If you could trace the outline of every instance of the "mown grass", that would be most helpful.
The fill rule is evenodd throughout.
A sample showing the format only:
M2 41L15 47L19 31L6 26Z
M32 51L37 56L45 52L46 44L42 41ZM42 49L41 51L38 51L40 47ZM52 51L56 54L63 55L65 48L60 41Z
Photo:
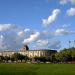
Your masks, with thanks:
M0 75L75 75L75 64L0 64Z

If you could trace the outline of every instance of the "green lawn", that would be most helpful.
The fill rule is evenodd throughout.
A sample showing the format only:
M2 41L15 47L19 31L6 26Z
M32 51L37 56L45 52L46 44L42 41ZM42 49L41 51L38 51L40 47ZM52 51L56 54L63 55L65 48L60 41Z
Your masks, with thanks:
M0 64L0 75L75 75L75 65L73 64Z

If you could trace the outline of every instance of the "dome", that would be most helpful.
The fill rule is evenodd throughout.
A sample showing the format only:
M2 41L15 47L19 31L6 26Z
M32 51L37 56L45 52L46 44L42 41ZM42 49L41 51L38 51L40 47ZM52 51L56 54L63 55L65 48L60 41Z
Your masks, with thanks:
M23 48L27 50L29 50L29 49L28 45L24 45L24 47Z
M22 49L20 50L23 51L28 51L29 49L28 45L24 45Z

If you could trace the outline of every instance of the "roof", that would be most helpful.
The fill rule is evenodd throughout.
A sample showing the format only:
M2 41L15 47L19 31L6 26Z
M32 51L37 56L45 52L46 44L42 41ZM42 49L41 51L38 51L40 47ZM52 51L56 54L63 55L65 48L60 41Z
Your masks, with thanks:
M58 52L56 50L44 49L38 49L36 50L27 50L30 51L49 51ZM23 52L23 51L22 50L22 52Z

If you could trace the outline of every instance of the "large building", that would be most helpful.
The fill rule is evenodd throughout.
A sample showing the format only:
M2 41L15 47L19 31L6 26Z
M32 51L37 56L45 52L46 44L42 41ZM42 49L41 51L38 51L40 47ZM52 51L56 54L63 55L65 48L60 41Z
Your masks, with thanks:
M34 50L29 50L29 47L27 45L23 45L25 46L21 49L19 49L21 50L16 53L20 53L20 54L28 56L30 58L37 57L41 57L42 56L46 57L50 56L51 52L52 53L58 52L55 50L44 49ZM9 50L0 52L0 56L10 56L10 57L15 53L17 52L15 51L7 51Z

